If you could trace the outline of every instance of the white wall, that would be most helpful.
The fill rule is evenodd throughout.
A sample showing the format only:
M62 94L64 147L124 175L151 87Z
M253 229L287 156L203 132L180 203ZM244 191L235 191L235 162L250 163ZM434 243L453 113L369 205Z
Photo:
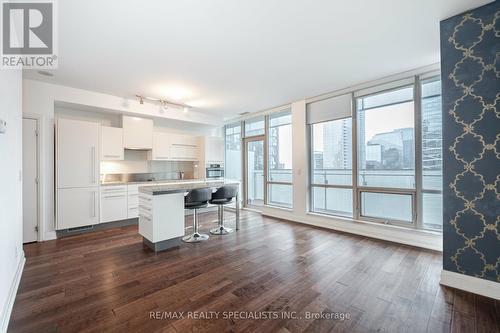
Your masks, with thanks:
M0 118L7 122L7 130L5 134L0 134L0 266L0 332L5 331L16 290L20 271L24 262L24 255L22 247L22 182L21 178L22 172L22 72L15 70L1 70L0 75Z
M100 118L100 122L107 125L116 126L116 115L123 114L141 116L155 117L155 130L159 128L164 130L171 129L176 132L181 132L200 135L221 135L222 118L217 117L192 110L187 113L171 108L160 114L158 105L149 103L141 105L134 99L130 99L79 89L30 80L23 80L23 114L34 114L42 116L41 125L42 129L41 142L43 153L43 162L41 179L43 192L41 209L42 213L41 220L43 224L44 233L41 238L45 240L56 239L54 228L54 120L56 110L72 117L86 117L88 112L92 118L95 112L110 112L110 114Z

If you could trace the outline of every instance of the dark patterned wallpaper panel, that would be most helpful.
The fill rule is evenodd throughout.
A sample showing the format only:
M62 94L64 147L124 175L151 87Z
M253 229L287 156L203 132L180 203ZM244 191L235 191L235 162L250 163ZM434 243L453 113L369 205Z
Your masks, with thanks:
M500 74L498 64L500 60L500 2L496 1L492 3L441 22L441 64L443 111L443 166L444 170L443 199L443 265L446 270L495 281L500 283L500 110Z

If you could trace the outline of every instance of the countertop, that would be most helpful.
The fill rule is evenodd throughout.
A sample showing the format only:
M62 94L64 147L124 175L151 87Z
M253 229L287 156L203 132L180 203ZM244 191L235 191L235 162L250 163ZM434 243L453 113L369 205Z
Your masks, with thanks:
M139 186L139 192L150 195L158 195L178 193L185 192L193 189L202 188L212 188L219 187L225 185L239 185L239 181L229 180L210 180L202 179L197 181L169 183L149 186Z
M172 179L170 180L166 180L144 181L115 181L101 182L100 185L102 186L125 185L135 185L154 186L166 184L192 183L195 182L205 182L224 181L220 179Z

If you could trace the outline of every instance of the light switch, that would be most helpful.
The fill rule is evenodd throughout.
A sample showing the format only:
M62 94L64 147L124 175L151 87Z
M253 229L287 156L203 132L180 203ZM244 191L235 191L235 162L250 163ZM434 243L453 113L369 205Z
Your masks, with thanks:
M0 134L4 134L5 133L7 128L7 124L5 120L1 119L0 120Z

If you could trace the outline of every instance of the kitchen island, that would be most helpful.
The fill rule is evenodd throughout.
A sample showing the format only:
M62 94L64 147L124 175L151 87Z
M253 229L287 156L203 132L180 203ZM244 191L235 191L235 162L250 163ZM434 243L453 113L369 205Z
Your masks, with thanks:
M226 180L201 180L192 182L180 182L167 184L143 186L139 186L139 233L143 238L143 243L156 252L168 249L181 244L181 239L185 234L184 197L189 190L203 188L212 188L214 192L218 187L228 185L239 186L239 182ZM239 198L237 193L235 200L236 208L236 230L239 230Z

